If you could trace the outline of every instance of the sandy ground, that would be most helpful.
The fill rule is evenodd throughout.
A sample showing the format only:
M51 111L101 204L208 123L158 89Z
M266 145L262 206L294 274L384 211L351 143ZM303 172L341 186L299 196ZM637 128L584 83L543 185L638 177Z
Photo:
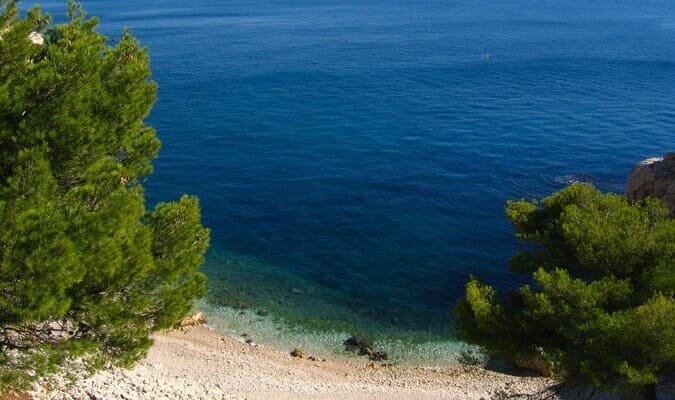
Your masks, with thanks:
M501 394L536 393L554 382L543 378L521 377L506 375L477 368L460 367L452 368L428 368L372 363L365 358L317 360L293 358L285 351L244 341L238 338L225 337L203 326L154 335L155 342L146 359L130 370L104 370L90 378L77 381L73 387L48 390L40 388L31 395L36 399L265 399L340 399L488 399L497 397Z

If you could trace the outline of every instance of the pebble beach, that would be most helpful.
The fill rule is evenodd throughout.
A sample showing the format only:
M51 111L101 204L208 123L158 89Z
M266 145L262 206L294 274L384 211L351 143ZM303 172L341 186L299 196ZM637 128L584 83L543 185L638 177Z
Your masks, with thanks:
M515 376L473 367L462 366L438 368L372 362L365 358L315 358L309 353L300 358L291 356L292 349L280 349L262 345L236 337L224 336L204 326L195 326L154 335L154 344L146 358L130 370L114 369L104 370L86 379L81 379L70 385L41 386L31 393L33 399L55 400L84 399L285 399L402 399L491 399L533 394L543 391L556 382L547 378Z

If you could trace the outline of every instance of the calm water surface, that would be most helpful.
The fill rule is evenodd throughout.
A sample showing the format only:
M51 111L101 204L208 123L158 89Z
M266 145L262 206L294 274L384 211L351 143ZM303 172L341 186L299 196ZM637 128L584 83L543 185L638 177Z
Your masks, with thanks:
M150 118L164 144L147 187L150 202L173 199L186 191L201 197L204 221L212 230L212 247L204 269L210 276L210 292L203 306L233 317L230 307L269 311L272 316L242 315L253 323L280 318L309 332L337 330L419 342L452 340L452 309L471 273L504 289L522 284L523 278L506 272L507 259L517 246L503 211L506 199L543 196L575 180L592 182L604 191L622 192L629 170L636 161L675 149L675 1L487 0L429 1L266 1L88 0L86 10L102 19L101 31L114 40L126 26L150 49L154 78L159 84L159 100ZM63 14L63 1L42 6L59 17ZM246 324L234 326L224 318L220 328L237 330ZM260 338L275 336L272 329Z

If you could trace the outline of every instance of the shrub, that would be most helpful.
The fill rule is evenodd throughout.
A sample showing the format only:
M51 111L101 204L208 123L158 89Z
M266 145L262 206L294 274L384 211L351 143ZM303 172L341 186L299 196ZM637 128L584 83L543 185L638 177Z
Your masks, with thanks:
M590 384L598 387L637 390L651 397L662 373L675 368L675 220L668 219L668 210L662 202L649 199L641 203L629 203L623 196L601 193L590 185L575 184L541 201L509 201L505 212L515 228L516 237L529 246L511 258L510 269L531 276L533 284L502 294L473 278L467 283L466 294L457 307L459 336L469 342L483 346L497 356L515 361L535 359L546 362L556 375L574 384Z

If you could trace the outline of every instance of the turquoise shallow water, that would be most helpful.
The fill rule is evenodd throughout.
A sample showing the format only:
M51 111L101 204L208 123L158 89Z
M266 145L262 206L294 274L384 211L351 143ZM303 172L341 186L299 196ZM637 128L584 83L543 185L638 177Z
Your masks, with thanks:
M150 118L164 144L146 188L150 202L173 199L185 192L200 195L205 223L213 230L212 246L204 269L210 277L209 293L202 306L218 316L214 323L225 331L257 330L259 340L283 343L290 329L301 333L293 341L308 340L328 350L339 347L339 338L354 331L374 336L396 353L395 341L410 345L400 357L427 361L457 352L452 331L452 309L470 273L503 289L522 284L523 278L506 272L507 258L517 247L502 211L506 199L543 196L577 180L592 182L603 190L620 192L634 162L672 150L675 145L675 4L671 1L576 1L529 0L389 1L131 1L86 1L88 11L102 20L101 30L114 39L126 25L150 50L155 79L160 85L158 102ZM63 4L50 2L42 5L56 15L63 15ZM254 311L264 309L271 314L261 318Z

